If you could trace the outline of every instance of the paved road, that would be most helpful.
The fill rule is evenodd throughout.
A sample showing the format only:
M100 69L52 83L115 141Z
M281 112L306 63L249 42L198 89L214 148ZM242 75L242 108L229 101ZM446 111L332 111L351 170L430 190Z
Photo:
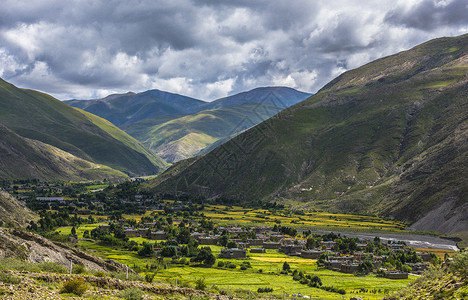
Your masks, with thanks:
M457 251L459 250L457 246L455 241L450 240L435 236L426 235L410 234L412 233L404 234L395 234L373 233L363 233L341 232L334 231L334 233L349 237L358 237L364 239L369 239L373 240L375 236L379 236L382 241L400 241L405 242L408 246L416 248L439 249L444 249ZM318 230L314 231L321 234L331 232Z

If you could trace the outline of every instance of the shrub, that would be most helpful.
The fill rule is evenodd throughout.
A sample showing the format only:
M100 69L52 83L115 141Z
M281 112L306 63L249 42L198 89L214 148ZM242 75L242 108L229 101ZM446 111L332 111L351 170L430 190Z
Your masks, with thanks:
M269 293L273 292L273 288L267 287L262 287L264 288L259 288L257 289L257 293Z
M145 276L145 281L149 283L152 283L154 279L155 275L154 273L147 273Z
M233 263L229 263L227 266L228 268L235 269L237 266Z
M221 268L225 266L224 262L222 261L218 261L218 262L217 266Z
M463 251L465 252L458 253L453 257L453 261L450 263L449 267L450 271L462 277L468 277L468 251Z
M95 276L98 277L105 277L106 273L102 271L97 271L99 272L96 272Z
M179 265L180 264L184 265L188 263L189 261L184 257L185 258L181 258L179 261Z
M195 289L201 290L205 290L206 288L206 283L204 278L200 278L195 281Z
M139 300L143 299L143 293L140 289L133 287L132 288L128 288L122 291L119 295L119 297L128 300Z
M245 265L241 265L240 268L240 270L246 270L247 268Z
M344 289L338 289L333 287L321 286L323 287L319 287L323 290L330 292L338 293L343 295L347 293L346 292Z
M407 265L403 265L401 268L401 271L409 273L413 270L412 269L411 267Z
M315 275L314 276L310 278L310 285L313 287L317 287L322 286L322 282L319 276Z
M8 284L17 284L21 282L21 279L17 277L10 274L0 273L0 282L2 282Z
M71 293L76 295L81 296L87 291L88 287L88 286L82 278L79 278L75 279L71 279L64 283L60 291L60 293Z
M72 269L72 273L75 274L82 274L86 273L86 269L85 269L84 265L80 264L76 264L74 265L73 265Z

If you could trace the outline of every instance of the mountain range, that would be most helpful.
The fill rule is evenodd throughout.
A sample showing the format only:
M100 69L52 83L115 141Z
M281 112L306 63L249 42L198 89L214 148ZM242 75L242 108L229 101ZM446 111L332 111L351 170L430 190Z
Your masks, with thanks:
M216 100L212 102L207 102L179 95L157 90L152 90L137 94L131 93L112 95L102 99L88 100L70 100L64 102L74 107L80 108L110 121L134 137L159 156L171 163L208 152L216 146L225 142L245 130L269 118L282 110L307 98L312 95L285 87L263 87Z
M205 155L179 162L145 186L152 192L230 199L240 202L275 201L310 210L319 209L330 211L384 215L411 223L414 229L454 232L468 229L468 34L458 37L432 40L407 51L383 58L342 74L323 87L317 94L277 114L271 118L245 131Z
M94 115L72 107L46 94L31 90L20 89L9 83L0 79L0 118L2 137L0 145L3 151L1 163L4 168L0 173L8 178L34 178L51 180L55 179L66 180L75 179L122 178L130 176L155 174L167 167L167 162L148 150L139 142L109 122Z

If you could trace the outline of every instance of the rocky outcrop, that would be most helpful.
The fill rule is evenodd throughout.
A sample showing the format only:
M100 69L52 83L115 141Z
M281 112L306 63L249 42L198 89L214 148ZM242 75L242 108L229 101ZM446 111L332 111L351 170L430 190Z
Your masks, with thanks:
M4 190L0 189L0 221L5 225L9 225L15 227L25 227L31 221L36 221L40 218L36 214L31 211L21 202Z
M67 268L70 268L70 263L84 265L87 270L100 271L125 271L127 266L111 260L105 260L88 254L84 252L61 243L54 243L36 234L18 230L6 229L0 228L0 239L3 243L0 243L0 258L11 257L17 257L34 263L51 262L57 263Z

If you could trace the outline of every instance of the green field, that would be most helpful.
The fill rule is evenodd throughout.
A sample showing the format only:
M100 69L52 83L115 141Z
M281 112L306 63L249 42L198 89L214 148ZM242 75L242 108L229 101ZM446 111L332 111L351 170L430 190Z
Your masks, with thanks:
M203 212L205 216L217 223L249 225L264 225L273 226L276 224L280 224L284 226L299 227L306 229L321 229L330 230L374 232L388 231L389 232L403 232L406 226L404 223L395 221L386 220L380 217L346 214L337 214L322 212L312 212L299 215L293 213L279 212L271 212L265 209L248 209L236 206L230 207L219 205L206 205Z
M211 268L193 264L187 265L178 264L166 257L161 263L155 258L141 258L134 252L96 243L91 240L79 240L77 247L102 258L115 260L138 270L140 274L155 273L155 281L171 283L182 285L194 286L197 279L204 278L209 290L214 284L221 290L229 291L242 290L256 292L258 288L268 287L273 289L273 294L279 295L286 294L297 294L308 295L313 299L342 299L342 295L301 284L293 279L291 275L280 274L284 262L289 262L292 271L296 269L307 274L320 276L324 286L346 290L346 297L356 296L366 299L379 299L388 294L406 286L416 278L412 276L407 280L393 280L381 278L371 275L363 277L332 271L318 267L315 260L287 256L275 250L269 250L263 254L248 254L247 259L218 259L215 265ZM368 230L400 232L403 224L384 220L376 217L353 215L321 213L316 212L303 215L287 214L283 212L271 213L265 210L236 207L214 206L205 206L204 215L220 226L224 223L233 223L243 225L268 225L272 226L280 221L282 225L297 226L304 228L335 228L345 230ZM83 225L76 228L78 237L82 239L83 231L92 229L105 223ZM215 267L219 261L231 262L237 265L235 269ZM221 246L210 246L216 258L221 250ZM241 271L240 266L243 261L248 261L252 267ZM58 231L63 234L70 234L72 227L62 227ZM139 237L134 237L129 239L140 244L149 240ZM127 215L124 217L140 220L142 215ZM157 269L148 270L150 265L158 265ZM150 215L149 211L144 215Z
M367 299L380 299L386 294L400 289L406 286L416 278L412 276L407 280L394 280L379 278L374 275L363 277L332 271L317 267L316 260L305 259L297 257L289 257L274 250L269 250L264 254L248 254L247 259L217 259L217 261L231 262L237 265L236 269L198 266L193 264L187 265L172 264L170 259L164 259L163 267L158 270L148 271L145 266L158 263L155 258L139 258L136 253L96 244L90 241L80 241L79 246L87 249L88 252L106 259L112 259L128 265L133 268L141 267L140 274L155 273L155 281L176 284L176 278L179 285L194 286L197 279L204 278L209 288L215 285L220 289L234 291L239 289L255 291L260 287L273 287L273 294L289 294L300 293L304 295L310 295L312 299L342 299L342 295L307 286L293 280L291 275L280 274L284 262L288 262L293 270L297 269L307 274L316 275L321 278L324 286L332 286L338 289L344 289L347 296L354 295ZM249 261L252 267L246 270L240 270L239 266L244 261ZM217 246L210 246L215 256L219 255L221 247ZM368 292L362 292L362 288Z

